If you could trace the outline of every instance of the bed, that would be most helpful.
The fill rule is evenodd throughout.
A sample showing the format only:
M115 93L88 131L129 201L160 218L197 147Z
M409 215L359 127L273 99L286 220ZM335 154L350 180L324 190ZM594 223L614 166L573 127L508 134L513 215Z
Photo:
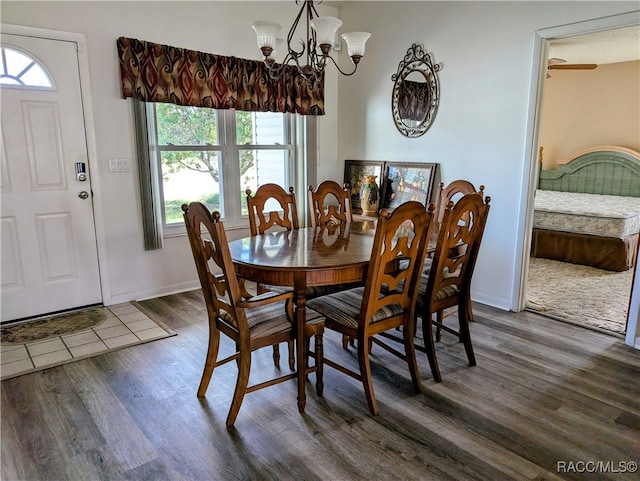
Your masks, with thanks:
M640 226L640 153L629 149L613 146L600 146L580 152L553 170L541 170L535 199L531 251L531 256L590 266L613 271L625 271L635 265L637 255Z

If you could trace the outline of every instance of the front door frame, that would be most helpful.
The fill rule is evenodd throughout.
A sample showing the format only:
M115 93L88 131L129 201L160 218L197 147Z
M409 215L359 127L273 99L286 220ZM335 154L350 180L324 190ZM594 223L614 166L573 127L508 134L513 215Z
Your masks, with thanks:
M93 112L91 100L92 96L90 86L89 64L87 54L86 39L83 34L9 24L0 24L2 33L63 41L74 42L77 46L77 51L80 85L84 123L86 135L86 142L89 170L92 179L91 186L93 197L93 210L101 294L103 305L111 305L111 292L107 264L107 250L101 191Z

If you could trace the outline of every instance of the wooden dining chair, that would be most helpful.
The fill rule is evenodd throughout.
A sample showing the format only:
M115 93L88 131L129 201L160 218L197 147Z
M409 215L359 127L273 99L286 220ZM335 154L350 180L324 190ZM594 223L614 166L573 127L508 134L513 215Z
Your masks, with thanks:
M298 214L295 195L293 187L289 187L288 193L281 185L271 183L260 185L254 194L249 188L246 191L247 206L249 211L249 218L251 235L263 234L268 231L274 229L291 231L299 228Z
M484 185L480 185L478 189L469 181L462 179L457 180L453 181L446 186L443 182L440 183L439 190L436 201L437 209L437 219L438 223L441 223L444 215L444 211L451 200L455 204L463 195L479 192L484 197Z
M484 197L479 193L471 193L463 196L455 205L451 200L444 210L443 220L439 227L438 237L435 251L426 275L421 276L416 309L416 315L421 317L425 347L434 380L438 382L442 380L436 356L434 339L433 326L437 329L436 337L439 341L442 330L456 335L464 345L470 366L476 365L470 334L469 323L472 317L470 291L472 278L490 207L490 197ZM444 324L443 310L451 307L457 307L459 328L456 330ZM432 320L435 313L436 321Z
M251 235L264 234L276 229L289 231L299 229L299 224L295 193L294 188L290 186L288 194L279 184L263 184L256 191L254 195L250 189L246 191L249 214ZM305 293L306 298L310 299L355 286L337 285L339 286L320 286L308 288ZM282 292L288 289L281 286L275 286L257 285L258 293L267 291ZM292 343L288 343L289 364L291 369L294 370L294 347ZM280 358L279 347L274 345L274 360L277 364Z
M440 184L439 191L436 199L437 221L439 226L442 222L445 210L450 200L455 205L457 201L465 195L473 193L478 193L484 197L485 185L480 185L478 189L469 181L463 179L459 179L453 181L446 186L442 181ZM422 282L426 282L433 252L432 250L428 255L426 261L423 275L425 278ZM468 309L469 321L473 322L473 318L471 306L469 304ZM448 311L443 313L444 317L451 315L456 311ZM437 329L437 338L439 341L441 330Z
M346 224L352 222L353 218L350 193L347 184L342 185L332 180L327 180L320 183L315 189L311 184L308 189L308 198L312 227L321 226L329 224Z
M323 296L309 301L306 305L326 317L325 324L327 328L357 340L359 371L348 368L330 359L324 358L324 363L362 382L370 412L375 415L379 410L373 387L369 355L372 343L379 345L407 363L415 391L422 391L415 354L414 333L416 293L418 286L428 240L429 230L433 216L433 207L427 212L422 203L411 201L398 206L391 215L386 210L382 210L377 224L365 286ZM380 338L385 332L402 327L404 348L404 354L393 348Z
M310 211L311 223L313 227L329 225L349 225L353 220L353 215L350 192L347 184L340 184L331 180L327 180L320 183L315 189L311 184L308 189L308 199ZM360 286L363 283L354 283L356 284L334 286L326 288L324 294L341 291ZM349 342L352 346L356 345L354 339L344 335L343 338L343 348L347 350Z
M249 381L252 359L252 352L263 347L275 345L295 339L292 292L278 293L268 292L247 298L234 269L223 224L219 212L210 213L202 203L195 202L182 205L183 214L192 251L207 309L209 324L209 342L203 374L197 393L197 397L204 397L215 368L233 360L239 369L233 397L226 421L227 428L233 426L246 393L252 392L296 377L295 372L249 386ZM322 379L323 353L322 340L324 328L324 318L310 309L306 309L305 337L307 348L303 368L316 373L316 392L321 397L323 386ZM218 360L221 333L235 341L236 353L223 359ZM308 347L311 336L315 337L315 348L312 353ZM315 358L315 366L309 367L309 357Z
M250 189L246 189L246 198L249 214L250 232L252 236L263 234L273 230L283 231L290 231L299 229L299 222L294 187L290 186L288 192L280 185L273 183L260 185L254 194ZM268 291L277 292L283 292L288 289L278 286L266 286L259 284L256 287L258 294ZM294 348L293 343L288 342L289 365L292 371L295 367ZM274 363L279 364L280 358L279 345L273 345L273 352Z

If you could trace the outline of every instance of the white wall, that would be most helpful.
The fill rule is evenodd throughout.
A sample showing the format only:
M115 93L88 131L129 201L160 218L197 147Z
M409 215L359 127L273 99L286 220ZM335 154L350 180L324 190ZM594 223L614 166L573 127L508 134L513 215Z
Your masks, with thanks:
M463 177L476 185L484 184L492 206L476 269L472 291L474 300L506 309L517 309L517 302L527 197L530 156L525 142L532 116L532 67L538 64L538 58L533 58L535 30L638 10L638 2L346 2L340 9L340 16L346 26L373 32L357 76L339 79L339 160L350 159L435 162L440 164L442 180L446 183ZM439 75L441 91L440 107L432 127L421 138L409 139L401 135L394 126L391 110L392 76L412 43L421 43L443 67Z
M298 11L294 2L148 2L19 2L3 1L0 5L2 23L78 33L86 35L97 148L97 163L90 168L98 170L99 194L93 201L104 220L105 242L108 267L105 305L169 293L200 286L186 236L165 239L163 250L147 252L143 250L142 227L135 157L135 144L130 101L121 99L116 44L117 37L123 36L212 53L258 59L260 55L251 23L259 19L277 21L288 29ZM326 77L326 115L319 120L319 133L322 143L319 154L324 176L332 175L337 161L337 75L332 71ZM128 158L132 160L132 171L128 173L108 173L108 158ZM319 11L337 16L336 8L322 7ZM248 234L248 230L229 233L230 238Z
M543 148L543 169L550 170L557 168L559 162L563 163L569 160L579 151L599 145L614 145L640 151L640 61L628 61L616 63L600 65L594 70L554 70L545 82L545 86L539 143ZM640 52L640 38L637 47Z

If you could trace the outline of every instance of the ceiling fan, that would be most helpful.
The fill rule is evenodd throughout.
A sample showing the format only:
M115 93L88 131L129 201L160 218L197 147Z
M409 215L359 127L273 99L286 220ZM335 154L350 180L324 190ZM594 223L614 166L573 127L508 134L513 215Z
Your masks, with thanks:
M597 68L598 64L568 64L566 60L558 58L550 58L548 61L548 70L592 70ZM547 78L549 78L550 74L547 74Z

